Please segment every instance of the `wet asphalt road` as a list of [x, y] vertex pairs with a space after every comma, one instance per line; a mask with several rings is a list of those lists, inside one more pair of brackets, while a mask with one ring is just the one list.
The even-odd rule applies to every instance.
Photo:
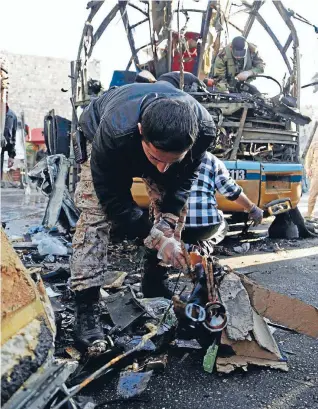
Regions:
[[[249, 368], [248, 372], [236, 372], [228, 375], [208, 374], [202, 370], [202, 358], [198, 353], [192, 354], [180, 362], [183, 355], [170, 354], [168, 367], [163, 374], [154, 374], [147, 389], [137, 402], [127, 401], [105, 403], [116, 398], [116, 379], [103, 378], [83, 390], [83, 395], [94, 396], [95, 401], [99, 403], [106, 402], [99, 407], [112, 408], [132, 408], [175, 409], [180, 408], [203, 409], [213, 408], [222, 409], [236, 408], [245, 409], [313, 409], [318, 408], [318, 341], [305, 336], [279, 330], [275, 331], [275, 338], [288, 358], [289, 373], [269, 369]], [[271, 257], [272, 253], [254, 254], [253, 249], [245, 256], [224, 259], [224, 263], [232, 265], [242, 273], [249, 273], [249, 277], [267, 287], [288, 295], [299, 298], [318, 307], [318, 239], [297, 241]], [[41, 223], [45, 207], [45, 197], [36, 194], [26, 198], [20, 189], [2, 189], [1, 220], [7, 222], [7, 235], [20, 235], [26, 232], [29, 226]], [[303, 201], [301, 205], [302, 210], [306, 207]], [[298, 249], [303, 249], [300, 255]]]

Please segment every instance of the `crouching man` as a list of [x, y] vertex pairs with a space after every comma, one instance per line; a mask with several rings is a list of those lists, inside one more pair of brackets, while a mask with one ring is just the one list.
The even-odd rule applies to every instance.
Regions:
[[[80, 123], [87, 140], [93, 141], [89, 149], [89, 160], [82, 166], [81, 175], [75, 194], [75, 200], [78, 208], [82, 211], [73, 240], [73, 254], [71, 262], [71, 283], [76, 299], [76, 337], [83, 345], [88, 346], [104, 337], [100, 321], [99, 292], [107, 277], [107, 249], [111, 227], [118, 237], [139, 238], [145, 239], [145, 245], [150, 249], [145, 268], [145, 276], [151, 285], [143, 284], [144, 296], [152, 296], [146, 291], [152, 288], [159, 288], [164, 277], [161, 273], [157, 274], [156, 267], [160, 260], [177, 268], [186, 268], [186, 262], [180, 244], [180, 238], [187, 212], [186, 204], [192, 184], [198, 174], [198, 170], [204, 154], [215, 138], [215, 125], [209, 113], [193, 98], [165, 81], [159, 81], [153, 84], [132, 84], [110, 90], [90, 103], [81, 116]], [[147, 186], [155, 212], [154, 224], [150, 223], [149, 219], [133, 200], [130, 190], [134, 177], [142, 177]]]
[[185, 225], [185, 229], [182, 235], [182, 239], [185, 243], [192, 244], [197, 244], [203, 247], [203, 251], [209, 252], [213, 250], [213, 246], [221, 242], [228, 231], [228, 226], [225, 220], [222, 212], [218, 210], [216, 198], [216, 192], [224, 196], [229, 200], [235, 202], [248, 213], [248, 218], [253, 221], [254, 226], [260, 224], [263, 217], [263, 211], [254, 204], [245, 194], [242, 189], [231, 177], [223, 162], [209, 152], [206, 152], [200, 166], [199, 175], [192, 186], [188, 202], [188, 212]]

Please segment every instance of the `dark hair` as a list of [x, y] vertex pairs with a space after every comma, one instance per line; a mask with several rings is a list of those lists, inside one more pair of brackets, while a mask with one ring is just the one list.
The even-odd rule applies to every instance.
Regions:
[[151, 103], [146, 109], [141, 118], [142, 134], [144, 140], [158, 149], [168, 152], [183, 152], [190, 148], [195, 142], [198, 132], [198, 123], [196, 115], [192, 108], [187, 102], [165, 98], [160, 98]]

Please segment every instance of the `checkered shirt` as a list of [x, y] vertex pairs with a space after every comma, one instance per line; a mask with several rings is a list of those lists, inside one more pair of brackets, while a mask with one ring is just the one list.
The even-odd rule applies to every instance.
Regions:
[[230, 200], [235, 200], [240, 194], [242, 190], [230, 176], [223, 162], [207, 151], [201, 163], [199, 175], [192, 186], [188, 202], [189, 211], [188, 212], [185, 225], [187, 227], [195, 227], [215, 225], [221, 223], [222, 219], [222, 213], [220, 214], [217, 208], [217, 204], [215, 196], [216, 191]]

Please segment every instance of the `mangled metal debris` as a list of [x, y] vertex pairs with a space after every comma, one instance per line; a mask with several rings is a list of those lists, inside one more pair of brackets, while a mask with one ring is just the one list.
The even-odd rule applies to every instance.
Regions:
[[[74, 405], [78, 404], [74, 398], [85, 386], [107, 373], [114, 377], [123, 362], [126, 366], [119, 379], [117, 394], [121, 400], [132, 399], [145, 391], [153, 371], [163, 372], [168, 364], [167, 353], [181, 353], [181, 349], [185, 348], [186, 353], [180, 361], [181, 365], [188, 355], [201, 350], [203, 370], [210, 372], [228, 373], [236, 369], [246, 370], [251, 365], [283, 370], [288, 370], [287, 361], [277, 344], [262, 315], [279, 324], [286, 325], [308, 335], [318, 336], [315, 326], [317, 315], [316, 309], [301, 302], [263, 288], [228, 268], [220, 265], [217, 259], [203, 257], [196, 253], [190, 253], [188, 258], [189, 266], [187, 277], [182, 277], [182, 285], [193, 286], [189, 296], [181, 299], [176, 294], [172, 301], [164, 298], [142, 299], [136, 298], [133, 286], [140, 284], [141, 276], [135, 269], [128, 273], [119, 269], [114, 271], [101, 302], [102, 308], [102, 319], [105, 336], [104, 346], [99, 343], [95, 345], [85, 353], [77, 350], [73, 338], [74, 310], [73, 297], [68, 287], [69, 267], [65, 262], [33, 264], [28, 273], [32, 277], [43, 275], [47, 289], [36, 280], [40, 293], [46, 296], [49, 292], [58, 330], [56, 355], [73, 359], [65, 361], [79, 366], [71, 390], [65, 385], [63, 394], [51, 405], [55, 409], [62, 407], [63, 402], [69, 400]], [[279, 302], [286, 304], [289, 311], [302, 310], [302, 318], [282, 316], [282, 306]], [[117, 244], [113, 254], [116, 259], [122, 252], [127, 253], [127, 243], [123, 243], [121, 247]], [[26, 252], [36, 252], [36, 249], [19, 250], [22, 260]], [[120, 287], [112, 284], [124, 275]], [[136, 247], [130, 246], [128, 251], [137, 251]], [[62, 273], [49, 275], [56, 270]], [[180, 278], [180, 274], [176, 274], [177, 283]], [[127, 361], [132, 364], [127, 367]]]
[[66, 181], [69, 173], [70, 161], [62, 154], [48, 156], [37, 163], [33, 169], [29, 173], [29, 177], [31, 181], [36, 182], [38, 187], [44, 195], [49, 197], [49, 201], [46, 210], [42, 223], [44, 227], [49, 228], [55, 226], [59, 223], [68, 230], [75, 227], [77, 221], [80, 213], [76, 207], [67, 187]]
[[1, 307], [2, 315], [1, 330], [2, 334], [1, 343], [1, 406], [6, 409], [14, 409], [43, 408], [55, 394], [64, 387], [65, 381], [78, 365], [76, 361], [57, 360], [53, 358], [54, 350], [54, 341], [56, 334], [56, 329], [53, 311], [42, 282], [38, 274], [34, 272], [30, 275], [21, 262], [11, 246], [2, 229], [1, 232], [1, 249], [2, 257], [1, 274], [2, 288]]

